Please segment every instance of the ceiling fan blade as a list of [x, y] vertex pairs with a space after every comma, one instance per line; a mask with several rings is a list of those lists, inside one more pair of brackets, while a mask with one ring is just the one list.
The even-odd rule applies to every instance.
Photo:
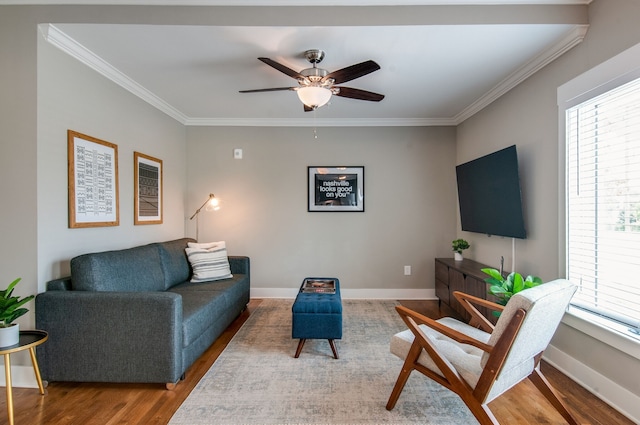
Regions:
[[261, 89], [243, 90], [238, 91], [241, 93], [267, 92], [276, 91], [283, 91], [294, 90], [294, 87], [281, 87], [277, 88], [269, 88]]
[[257, 58], [264, 63], [289, 76], [296, 79], [301, 78], [305, 78], [304, 76], [297, 72], [271, 59], [263, 57]]
[[304, 110], [305, 112], [309, 112], [314, 110], [313, 108], [308, 106], [305, 104], [303, 104]]
[[354, 88], [346, 87], [336, 87], [340, 90], [335, 95], [337, 96], [355, 99], [362, 100], [378, 102], [384, 99], [384, 95], [372, 92]]
[[323, 78], [324, 81], [330, 78], [334, 78], [334, 84], [340, 84], [363, 76], [380, 69], [380, 66], [375, 62], [371, 60], [347, 67], [330, 73]]

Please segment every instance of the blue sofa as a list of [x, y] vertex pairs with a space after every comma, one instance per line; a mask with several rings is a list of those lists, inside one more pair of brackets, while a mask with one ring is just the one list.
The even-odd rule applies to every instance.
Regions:
[[49, 341], [36, 349], [43, 379], [49, 381], [155, 383], [164, 383], [170, 389], [183, 377], [186, 370], [220, 335], [245, 308], [249, 301], [250, 281], [250, 262], [248, 257], [228, 256], [233, 278], [197, 283], [189, 282], [192, 272], [185, 250], [187, 243], [196, 240], [185, 238], [172, 241], [150, 244], [127, 249], [81, 255], [71, 260], [71, 276], [47, 282], [47, 291], [37, 295], [35, 303], [36, 327], [49, 332]]

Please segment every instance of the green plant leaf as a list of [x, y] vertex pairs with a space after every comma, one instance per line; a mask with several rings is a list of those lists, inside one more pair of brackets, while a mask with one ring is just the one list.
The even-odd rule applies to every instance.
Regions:
[[528, 275], [525, 280], [520, 273], [512, 272], [505, 277], [501, 275], [498, 270], [491, 268], [484, 268], [480, 270], [491, 277], [483, 279], [489, 286], [488, 292], [497, 298], [496, 302], [505, 306], [513, 295], [523, 290], [537, 286], [543, 283], [542, 279], [536, 276]]
[[531, 282], [532, 283], [532, 287], [535, 286], [537, 286], [544, 283], [540, 277], [528, 275], [526, 280]]
[[505, 279], [503, 277], [498, 270], [490, 268], [485, 268], [480, 270], [492, 278], [499, 282], [501, 282]]
[[21, 279], [22, 278], [17, 278], [8, 286], [6, 291], [7, 291], [11, 292], [16, 285], [18, 284]]
[[506, 294], [508, 292], [500, 285], [493, 285], [495, 286], [491, 286], [489, 290], [491, 294], [496, 295], [502, 294]]
[[524, 281], [522, 275], [518, 274], [520, 273], [515, 273], [513, 280], [513, 287], [512, 291], [514, 294], [519, 292], [523, 290], [525, 287]]
[[509, 292], [513, 292], [514, 288], [514, 280], [517, 273], [511, 272], [507, 277], [503, 285], [505, 289]]
[[502, 280], [498, 280], [494, 278], [492, 278], [488, 277], [490, 278], [485, 278], [484, 281], [488, 284], [492, 286], [502, 286], [503, 281]]
[[19, 317], [27, 313], [28, 309], [22, 307], [22, 306], [36, 297], [33, 295], [27, 296], [21, 299], [17, 296], [13, 296], [12, 294], [15, 287], [21, 279], [18, 278], [11, 283], [6, 289], [0, 292], [0, 322], [7, 326]]
[[534, 287], [539, 285], [543, 283], [543, 282], [540, 277], [528, 275], [525, 281], [525, 289], [533, 288]]
[[452, 249], [453, 251], [458, 253], [462, 253], [463, 250], [467, 249], [471, 246], [470, 245], [466, 240], [462, 239], [457, 239], [452, 241]]

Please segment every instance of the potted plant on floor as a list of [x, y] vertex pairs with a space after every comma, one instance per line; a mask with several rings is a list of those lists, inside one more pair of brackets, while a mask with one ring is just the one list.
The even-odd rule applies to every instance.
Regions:
[[12, 322], [29, 311], [23, 307], [21, 307], [36, 296], [31, 295], [21, 298], [12, 295], [14, 288], [22, 278], [17, 278], [4, 290], [0, 290], [0, 347], [5, 347], [17, 344], [19, 341], [19, 324]]
[[462, 261], [463, 257], [462, 252], [467, 249], [470, 248], [470, 245], [466, 240], [462, 239], [457, 239], [452, 241], [452, 249], [454, 252], [454, 259], [457, 261]]
[[[508, 274], [506, 278], [496, 269], [489, 268], [485, 268], [481, 271], [490, 276], [490, 277], [484, 279], [490, 286], [488, 292], [497, 298], [496, 302], [501, 305], [506, 305], [510, 298], [515, 294], [523, 290], [537, 286], [543, 283], [540, 277], [529, 275], [525, 278], [519, 273], [515, 272]], [[494, 316], [499, 316], [501, 312], [493, 311]]]

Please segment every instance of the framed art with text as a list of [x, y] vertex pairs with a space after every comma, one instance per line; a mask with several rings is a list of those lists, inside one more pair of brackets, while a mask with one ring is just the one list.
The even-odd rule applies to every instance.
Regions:
[[155, 224], [162, 224], [163, 220], [163, 178], [162, 160], [138, 152], [134, 152], [134, 225]]
[[69, 228], [79, 228], [109, 226], [119, 226], [118, 157], [117, 145], [70, 130], [68, 130], [68, 189]]
[[337, 167], [322, 167], [310, 166], [308, 169], [308, 212], [364, 212], [364, 166]]

